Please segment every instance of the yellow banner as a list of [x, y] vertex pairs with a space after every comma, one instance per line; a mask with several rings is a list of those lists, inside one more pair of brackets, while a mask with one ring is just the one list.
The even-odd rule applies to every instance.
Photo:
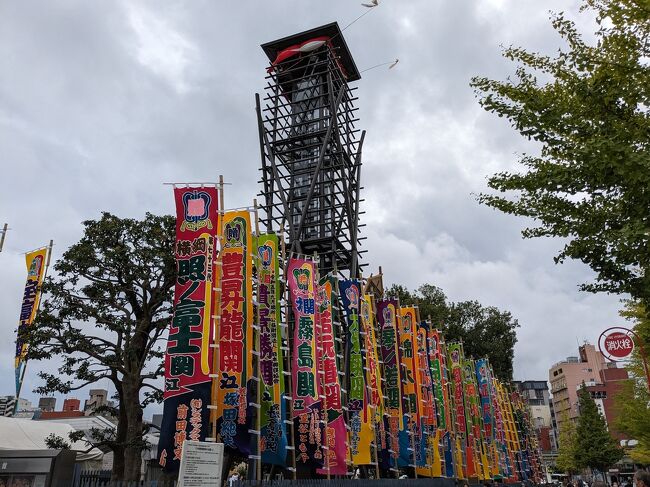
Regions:
[[494, 441], [490, 447], [491, 459], [491, 473], [492, 477], [498, 476], [500, 474], [499, 463], [499, 458], [496, 441], [495, 443]]
[[443, 430], [437, 429], [435, 434], [432, 438], [432, 450], [433, 454], [432, 473], [432, 477], [442, 477], [442, 461], [440, 451], [440, 437]]
[[18, 375], [18, 370], [23, 362], [27, 351], [27, 345], [23, 337], [26, 337], [28, 333], [28, 328], [33, 322], [39, 306], [41, 285], [44, 279], [48, 248], [44, 248], [25, 254], [26, 266], [28, 274], [25, 286], [21, 308], [16, 346], [15, 365], [17, 372], [17, 381], [19, 380]]
[[416, 312], [414, 307], [405, 307], [400, 309], [400, 323], [399, 338], [401, 350], [401, 359], [402, 367], [406, 375], [403, 378], [403, 409], [405, 414], [408, 413], [412, 424], [418, 424], [419, 420], [418, 381], [419, 360], [418, 360], [416, 340]]
[[456, 436], [456, 444], [455, 453], [456, 451], [455, 463], [456, 477], [459, 479], [465, 479], [465, 463], [463, 460], [463, 449], [460, 438]]
[[375, 437], [374, 430], [374, 424], [383, 427], [382, 406], [382, 391], [381, 387], [379, 363], [374, 325], [374, 315], [370, 296], [364, 295], [360, 302], [361, 312], [361, 324], [364, 335], [363, 345], [365, 349], [366, 363], [365, 369], [367, 401], [365, 401], [365, 409], [362, 414], [359, 438], [358, 452], [352, 456], [353, 465], [366, 465], [375, 463], [375, 459], [372, 458], [371, 449]]
[[219, 319], [217, 328], [218, 352], [217, 370], [218, 378], [217, 403], [219, 407], [217, 414], [217, 440], [229, 447], [244, 450], [248, 448], [249, 435], [247, 425], [247, 384], [253, 375], [252, 357], [253, 343], [252, 262], [253, 241], [252, 240], [250, 215], [248, 211], [234, 211], [223, 214], [223, 236], [221, 256]]

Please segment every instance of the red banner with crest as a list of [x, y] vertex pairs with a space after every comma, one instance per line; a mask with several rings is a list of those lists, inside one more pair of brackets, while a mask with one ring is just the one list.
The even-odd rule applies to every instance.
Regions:
[[208, 405], [210, 401], [211, 385], [210, 373], [212, 360], [212, 316], [214, 312], [214, 293], [218, 222], [218, 191], [213, 187], [195, 188], [174, 188], [177, 218], [176, 229], [175, 255], [177, 267], [173, 317], [170, 327], [165, 362], [164, 409], [159, 444], [159, 462], [167, 472], [178, 470], [184, 440], [203, 441], [208, 434], [209, 420]]

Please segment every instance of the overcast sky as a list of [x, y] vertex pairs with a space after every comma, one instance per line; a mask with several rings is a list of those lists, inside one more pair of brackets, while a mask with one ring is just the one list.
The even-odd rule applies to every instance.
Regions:
[[[210, 181], [222, 173], [227, 181], [226, 207], [249, 205], [258, 190], [259, 151], [253, 94], [262, 90], [267, 62], [259, 44], [336, 20], [343, 28], [366, 11], [358, 0], [294, 0], [219, 2], [205, 0], [133, 2], [31, 1], [0, 2], [0, 223], [8, 222], [11, 228], [0, 256], [0, 332], [0, 394], [13, 394], [14, 337], [26, 272], [22, 253], [55, 239], [54, 260], [82, 234], [81, 220], [97, 218], [102, 210], [124, 217], [142, 217], [145, 212], [173, 213], [173, 197], [165, 181]], [[343, 32], [360, 70], [399, 58], [396, 69], [379, 68], [363, 73], [358, 85], [361, 127], [367, 129], [362, 174], [368, 273], [382, 266], [388, 283], [401, 283], [412, 289], [426, 282], [440, 286], [453, 301], [473, 299], [511, 311], [520, 323], [515, 359], [515, 379], [548, 379], [548, 367], [576, 351], [583, 339], [595, 342], [601, 331], [618, 323], [619, 297], [579, 293], [577, 285], [594, 277], [588, 268], [576, 262], [555, 266], [552, 259], [563, 243], [556, 240], [522, 240], [520, 233], [526, 222], [479, 205], [473, 195], [486, 189], [486, 177], [497, 171], [516, 168], [517, 154], [538, 150], [509, 127], [507, 122], [481, 110], [468, 83], [473, 74], [505, 79], [515, 68], [500, 56], [500, 46], [514, 44], [553, 54], [562, 44], [548, 21], [549, 10], [564, 10], [587, 34], [596, 30], [588, 15], [578, 13], [578, 0], [382, 0], [379, 6]], [[35, 372], [49, 365], [29, 364], [24, 395], [34, 401]]]

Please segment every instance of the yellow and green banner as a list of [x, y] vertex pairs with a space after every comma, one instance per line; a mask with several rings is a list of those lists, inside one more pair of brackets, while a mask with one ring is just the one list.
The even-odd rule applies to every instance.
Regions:
[[360, 313], [365, 363], [366, 402], [361, 419], [361, 426], [359, 438], [359, 446], [357, 454], [352, 456], [353, 465], [367, 465], [375, 462], [371, 455], [371, 444], [378, 439], [385, 442], [384, 432], [381, 375], [378, 351], [378, 345], [375, 330], [372, 297], [368, 295], [364, 295], [360, 302]]

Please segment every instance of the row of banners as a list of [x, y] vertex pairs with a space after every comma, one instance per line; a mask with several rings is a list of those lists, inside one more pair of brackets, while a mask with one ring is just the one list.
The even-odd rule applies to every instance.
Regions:
[[[474, 360], [465, 357], [461, 343], [446, 343], [441, 333], [429, 323], [421, 321], [416, 307], [401, 307], [396, 299], [379, 299], [365, 292], [361, 282], [320, 275], [312, 260], [293, 258], [287, 261], [284, 276], [280, 272], [279, 238], [274, 234], [252, 236], [250, 213], [225, 211], [220, 222], [216, 188], [176, 188], [175, 194], [177, 213], [176, 259], [178, 268], [173, 315], [165, 361], [164, 413], [159, 445], [159, 462], [168, 472], [177, 470], [184, 440], [221, 441], [228, 449], [254, 458], [259, 446], [262, 462], [321, 474], [345, 475], [358, 465], [374, 465], [385, 477], [409, 466], [418, 476], [539, 481], [542, 472], [539, 451], [525, 403], [494, 376], [486, 359]], [[261, 392], [258, 403], [253, 402], [257, 389]], [[283, 296], [281, 277], [288, 284]]]

